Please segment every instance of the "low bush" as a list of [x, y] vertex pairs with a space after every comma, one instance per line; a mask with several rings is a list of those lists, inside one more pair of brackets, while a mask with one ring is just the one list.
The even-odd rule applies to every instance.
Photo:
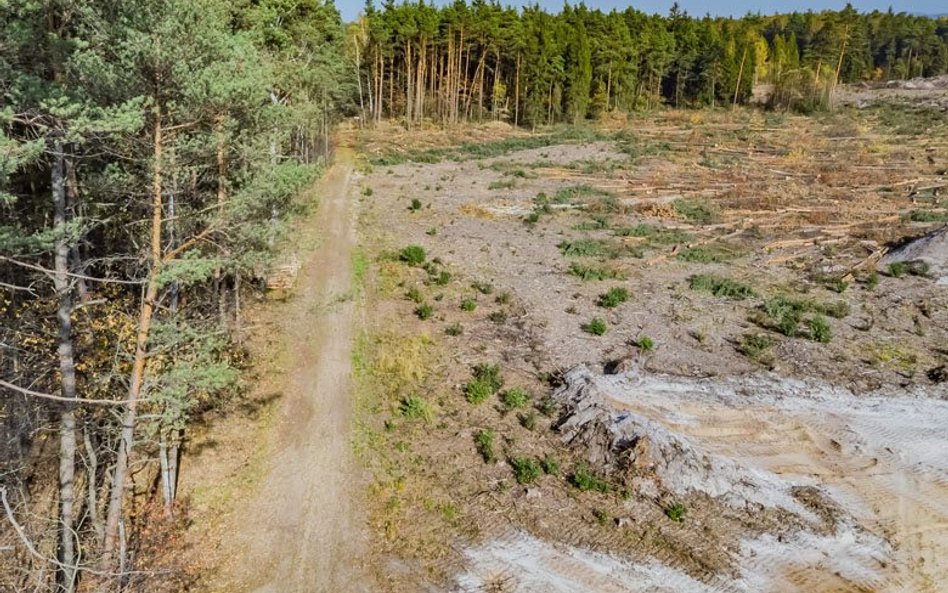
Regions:
[[478, 430], [475, 434], [475, 443], [477, 451], [481, 456], [485, 463], [495, 463], [497, 459], [493, 448], [495, 435], [493, 431], [488, 429], [483, 430]]
[[754, 297], [756, 292], [749, 286], [728, 278], [710, 274], [699, 274], [689, 277], [689, 287], [693, 290], [707, 292], [717, 297], [741, 300]]
[[769, 351], [774, 344], [773, 340], [768, 336], [763, 334], [744, 334], [741, 338], [738, 347], [740, 352], [749, 358], [758, 362], [763, 362], [764, 357]]
[[675, 200], [672, 204], [677, 214], [694, 223], [701, 224], [709, 224], [715, 221], [716, 215], [716, 210], [710, 202], [705, 200], [680, 198]]
[[461, 301], [460, 308], [463, 311], [468, 312], [472, 312], [477, 308], [477, 303], [474, 299], [466, 298]]
[[587, 333], [598, 336], [601, 336], [605, 334], [608, 328], [607, 324], [602, 318], [594, 317], [588, 322], [582, 325], [582, 329]]
[[665, 510], [666, 516], [673, 521], [681, 523], [685, 520], [686, 513], [686, 509], [684, 505], [679, 503], [669, 505]]
[[894, 262], [889, 265], [888, 269], [889, 275], [898, 278], [908, 275], [925, 277], [929, 274], [930, 268], [929, 264], [923, 261], [911, 261], [907, 262]]
[[597, 302], [600, 307], [609, 308], [613, 308], [625, 302], [629, 299], [629, 291], [623, 287], [613, 287], [608, 291], [600, 295]]
[[579, 278], [584, 281], [599, 281], [615, 279], [624, 279], [625, 275], [621, 272], [612, 268], [601, 266], [589, 266], [573, 262], [568, 270], [570, 274]]
[[809, 320], [810, 339], [820, 343], [829, 343], [832, 338], [832, 334], [831, 329], [826, 319], [823, 315], [818, 314]]
[[634, 343], [641, 351], [645, 352], [649, 352], [653, 350], [655, 345], [653, 339], [648, 336], [642, 336]]
[[399, 259], [413, 266], [419, 266], [423, 265], [426, 259], [426, 253], [424, 248], [418, 245], [409, 245], [401, 250], [399, 254]]
[[399, 411], [402, 416], [408, 419], [418, 420], [422, 420], [427, 423], [431, 421], [432, 417], [432, 412], [429, 404], [422, 398], [415, 395], [404, 397], [400, 403]]
[[468, 401], [473, 404], [478, 404], [484, 402], [498, 392], [502, 387], [504, 382], [498, 366], [484, 363], [474, 366], [474, 379], [465, 388], [465, 394]]
[[526, 485], [534, 483], [543, 473], [539, 462], [535, 459], [523, 457], [519, 458], [515, 457], [508, 460], [513, 469], [516, 480], [519, 484]]
[[530, 393], [522, 389], [514, 387], [505, 391], [501, 397], [501, 400], [504, 410], [508, 411], [511, 410], [524, 407], [529, 404], [532, 397]]
[[421, 303], [414, 311], [415, 315], [422, 320], [426, 320], [432, 317], [434, 311], [432, 305], [425, 303]]
[[677, 258], [682, 261], [693, 263], [717, 263], [729, 261], [739, 257], [740, 253], [726, 245], [718, 243], [713, 243], [708, 245], [691, 247], [683, 250], [678, 253]]
[[410, 287], [406, 293], [406, 298], [414, 302], [419, 304], [423, 302], [424, 296], [418, 287]]
[[546, 474], [555, 476], [560, 474], [560, 465], [558, 460], [554, 457], [550, 455], [546, 455], [540, 462], [541, 469]]
[[570, 477], [570, 483], [583, 492], [591, 491], [595, 491], [603, 493], [608, 493], [611, 489], [611, 484], [591, 473], [587, 466], [581, 464]]
[[422, 202], [417, 198], [413, 198], [411, 201], [409, 208], [410, 211], [415, 212], [421, 209], [422, 207]]
[[445, 333], [450, 336], [459, 336], [463, 334], [463, 326], [459, 323], [455, 323], [450, 325], [445, 328]]

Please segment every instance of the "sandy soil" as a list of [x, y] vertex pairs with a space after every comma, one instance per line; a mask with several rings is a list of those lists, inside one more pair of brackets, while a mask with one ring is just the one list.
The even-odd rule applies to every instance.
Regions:
[[355, 239], [350, 197], [351, 149], [340, 148], [337, 161], [321, 182], [319, 210], [299, 232], [307, 239], [318, 238], [319, 246], [303, 260], [296, 293], [282, 313], [282, 327], [272, 328], [286, 344], [285, 376], [268, 379], [280, 385], [283, 394], [263, 441], [263, 476], [237, 501], [223, 501], [224, 505], [237, 505], [218, 529], [221, 544], [213, 555], [221, 564], [204, 568], [204, 588], [213, 591], [267, 593], [362, 592], [371, 590], [364, 564], [366, 544], [361, 501], [362, 483], [350, 444], [352, 412], [351, 349], [356, 304], [351, 284], [351, 255]]

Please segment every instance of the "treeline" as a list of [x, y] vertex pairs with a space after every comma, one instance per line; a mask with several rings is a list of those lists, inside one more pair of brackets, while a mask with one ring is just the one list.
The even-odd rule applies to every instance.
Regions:
[[351, 51], [360, 71], [360, 100], [367, 119], [401, 118], [410, 123], [426, 117], [441, 121], [505, 119], [517, 124], [536, 125], [579, 120], [612, 110], [640, 110], [661, 104], [696, 107], [748, 102], [755, 83], [772, 83], [775, 106], [810, 109], [825, 101], [837, 83], [939, 75], [948, 72], [948, 18], [935, 19], [890, 12], [859, 13], [849, 5], [839, 12], [811, 12], [769, 16], [749, 15], [742, 18], [690, 17], [675, 5], [667, 16], [648, 15], [633, 8], [605, 13], [579, 4], [552, 15], [535, 5], [519, 10], [483, 0], [457, 1], [442, 8], [421, 1], [396, 4], [389, 0], [380, 9], [369, 1], [361, 18], [350, 27]]
[[346, 57], [345, 29], [333, 4], [317, 0], [70, 0], [60, 1], [10, 0], [0, 3], [0, 459], [0, 591], [158, 590], [169, 574], [148, 571], [139, 550], [140, 534], [155, 517], [174, 515], [178, 464], [190, 419], [221, 402], [237, 386], [242, 355], [239, 346], [242, 298], [260, 281], [285, 222], [298, 208], [295, 195], [312, 180], [329, 148], [329, 130], [356, 91], [354, 72]]

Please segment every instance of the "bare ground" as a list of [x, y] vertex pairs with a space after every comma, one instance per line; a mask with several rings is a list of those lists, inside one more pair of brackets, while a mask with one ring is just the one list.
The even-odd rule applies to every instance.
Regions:
[[[371, 591], [364, 562], [367, 550], [362, 499], [363, 482], [351, 449], [352, 393], [350, 356], [356, 308], [350, 261], [356, 236], [350, 199], [351, 149], [340, 148], [336, 163], [318, 185], [319, 209], [297, 233], [296, 245], [317, 242], [316, 247], [303, 254], [296, 293], [286, 305], [273, 307], [278, 321], [262, 329], [260, 339], [274, 341], [283, 355], [272, 375], [263, 379], [261, 389], [275, 391], [271, 418], [256, 419], [258, 430], [241, 432], [246, 426], [211, 433], [223, 442], [206, 444], [208, 451], [195, 459], [195, 466], [221, 475], [199, 475], [183, 486], [196, 502], [192, 517], [201, 523], [191, 536], [212, 549], [196, 560], [201, 576], [197, 590], [266, 593], [360, 592]], [[236, 458], [230, 446], [246, 459]]]
[[[936, 591], [945, 577], [946, 468], [935, 452], [943, 449], [948, 294], [931, 277], [896, 274], [877, 259], [896, 243], [939, 227], [946, 214], [943, 120], [896, 110], [806, 118], [745, 112], [726, 114], [673, 112], [634, 122], [627, 130], [639, 143], [631, 148], [601, 137], [491, 155], [436, 152], [452, 139], [424, 137], [417, 162], [375, 164], [363, 176], [364, 227], [375, 262], [370, 278], [372, 332], [365, 345], [367, 391], [372, 393], [359, 436], [370, 472], [369, 517], [379, 536], [371, 546], [386, 568], [385, 590], [534, 591], [779, 591]], [[632, 411], [742, 475], [765, 475], [793, 495], [793, 508], [732, 503], [716, 489], [662, 487], [643, 491], [606, 466], [590, 466], [609, 485], [601, 492], [578, 489], [574, 478], [587, 461], [588, 448], [564, 443], [558, 413], [545, 406], [549, 377], [582, 362], [599, 371], [616, 364], [642, 383], [612, 397], [618, 411]], [[531, 405], [507, 410], [499, 393], [480, 405], [465, 401], [465, 388], [477, 363], [499, 364], [506, 384], [532, 393]], [[807, 325], [782, 330], [768, 315], [776, 297], [802, 300], [835, 311], [824, 318], [832, 336], [821, 342]], [[738, 300], [690, 288], [691, 277], [704, 273], [751, 287], [754, 296]], [[411, 155], [411, 134], [401, 134], [394, 149], [388, 136], [367, 139], [366, 153]], [[514, 465], [527, 460], [557, 460], [558, 469], [520, 483]], [[426, 247], [426, 269], [399, 263], [398, 251], [410, 243]], [[494, 128], [456, 131], [454, 139], [523, 138]], [[568, 272], [575, 264], [616, 273], [614, 278], [586, 282]], [[627, 288], [631, 298], [609, 309], [599, 303], [606, 289]], [[486, 463], [475, 439], [484, 431], [492, 431], [496, 458]], [[675, 207], [681, 199], [711, 208], [708, 218], [687, 216]], [[590, 335], [581, 327], [596, 315], [608, 322], [605, 336]], [[743, 347], [746, 336], [767, 338], [761, 353]], [[670, 520], [667, 511], [678, 503], [688, 509], [685, 521]], [[723, 394], [733, 382], [745, 390], [730, 399]], [[419, 399], [428, 406], [427, 415], [412, 412]], [[571, 243], [595, 252], [571, 255]], [[637, 345], [644, 336], [654, 341], [648, 350]], [[708, 479], [729, 490], [723, 475]]]

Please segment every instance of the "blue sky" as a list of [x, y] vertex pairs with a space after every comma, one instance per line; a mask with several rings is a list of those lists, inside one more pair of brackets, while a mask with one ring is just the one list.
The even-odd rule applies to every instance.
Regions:
[[[847, 1], [817, 0], [733, 0], [725, 2], [704, 2], [697, 0], [680, 0], [679, 5], [693, 15], [701, 16], [709, 12], [714, 15], [742, 15], [748, 12], [759, 12], [766, 14], [808, 10], [841, 9]], [[948, 6], [944, 0], [910, 0], [892, 1], [856, 0], [851, 3], [860, 11], [887, 10], [890, 6], [897, 12], [910, 12], [918, 14], [932, 14], [948, 12]], [[674, 1], [658, 0], [586, 0], [587, 6], [604, 10], [615, 8], [623, 9], [630, 5], [649, 13], [666, 13]], [[352, 21], [364, 6], [364, 0], [335, 0], [345, 21]], [[539, 0], [540, 5], [552, 11], [556, 11], [563, 6], [563, 0]], [[530, 3], [526, 0], [501, 0], [501, 4], [520, 5]], [[442, 4], [448, 0], [435, 0], [435, 3]], [[376, 0], [376, 6], [381, 5], [381, 0]]]

